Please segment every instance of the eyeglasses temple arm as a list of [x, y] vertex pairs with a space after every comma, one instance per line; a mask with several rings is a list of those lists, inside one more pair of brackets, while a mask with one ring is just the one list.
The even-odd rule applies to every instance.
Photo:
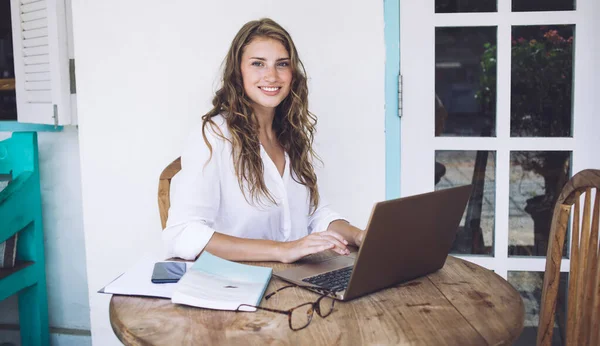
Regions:
[[277, 313], [288, 315], [292, 314], [291, 313], [290, 311], [286, 311], [268, 308], [256, 306], [245, 304], [241, 304], [236, 310], [236, 312], [242, 312], [244, 311], [238, 309], [243, 306], [252, 307], [258, 309], [272, 312]]
[[285, 289], [288, 288], [293, 287], [297, 287], [297, 285], [287, 285], [289, 286], [284, 286], [270, 293], [265, 296], [265, 300], [267, 300], [280, 291]]

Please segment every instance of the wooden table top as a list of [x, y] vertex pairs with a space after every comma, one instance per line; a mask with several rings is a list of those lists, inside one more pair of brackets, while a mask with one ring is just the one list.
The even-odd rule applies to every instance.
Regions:
[[[289, 329], [287, 316], [260, 310], [254, 313], [210, 310], [173, 304], [167, 299], [122, 296], [114, 295], [110, 303], [110, 322], [117, 337], [126, 345], [190, 345], [201, 344], [264, 345], [268, 344], [289, 345], [357, 345], [380, 344], [434, 345], [510, 345], [521, 333], [524, 320], [524, 306], [520, 295], [508, 282], [489, 270], [463, 260], [449, 256], [444, 267], [436, 273], [346, 302], [336, 302], [332, 314], [323, 319], [315, 313], [311, 323], [307, 328], [294, 332]], [[261, 306], [285, 310], [305, 302], [316, 301], [318, 294], [299, 288], [290, 288], [279, 293], [267, 301], [263, 299]], [[273, 276], [266, 294], [287, 284], [283, 281]], [[278, 269], [295, 265], [276, 263], [252, 263]], [[317, 260], [320, 256], [313, 256], [303, 261]]]

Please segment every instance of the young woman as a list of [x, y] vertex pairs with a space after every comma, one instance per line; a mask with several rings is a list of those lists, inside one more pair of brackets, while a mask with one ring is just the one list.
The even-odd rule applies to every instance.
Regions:
[[171, 188], [171, 204], [167, 225], [162, 234], [170, 256], [194, 260], [204, 248], [215, 255], [229, 260], [293, 262], [305, 256], [331, 249], [342, 255], [349, 253], [347, 245], [360, 245], [365, 233], [350, 224], [327, 206], [320, 197], [313, 162], [316, 156], [312, 148], [314, 129], [317, 120], [308, 110], [308, 90], [305, 72], [291, 37], [280, 25], [269, 19], [247, 22], [235, 36], [224, 63], [223, 84], [213, 99], [213, 107], [203, 118], [201, 126], [193, 130], [181, 158], [182, 170], [173, 178]]

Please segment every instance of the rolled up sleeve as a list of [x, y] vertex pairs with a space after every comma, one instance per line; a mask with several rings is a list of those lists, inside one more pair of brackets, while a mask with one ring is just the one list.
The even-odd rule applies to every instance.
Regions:
[[309, 215], [309, 219], [308, 224], [309, 233], [326, 231], [330, 223], [337, 220], [349, 221], [341, 215], [331, 209], [330, 204], [323, 199], [325, 198], [321, 198], [319, 205], [315, 212], [311, 215]]
[[171, 185], [170, 200], [171, 204], [168, 214], [167, 226], [161, 233], [168, 257], [178, 257], [188, 260], [194, 260], [208, 243], [215, 231], [213, 227], [219, 210], [220, 194], [219, 156], [217, 153], [221, 146], [218, 139], [207, 130], [206, 132], [213, 149], [213, 154], [209, 162], [210, 152], [203, 138], [200, 126], [191, 132], [181, 157], [181, 171], [172, 178]]

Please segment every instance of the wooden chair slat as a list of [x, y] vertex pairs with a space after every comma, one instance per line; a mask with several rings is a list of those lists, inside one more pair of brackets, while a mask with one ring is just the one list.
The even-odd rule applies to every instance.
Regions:
[[600, 266], [598, 264], [598, 237], [600, 213], [600, 197], [599, 190], [596, 189], [593, 212], [592, 214], [591, 231], [590, 253], [592, 254], [593, 259], [589, 264], [590, 268], [589, 272], [590, 276], [590, 280], [589, 297], [590, 303], [589, 307], [590, 311], [589, 326], [589, 345], [598, 345], [598, 342], [596, 330], [600, 327], [600, 321], [598, 321], [600, 313], [600, 298], [598, 290], [600, 282], [598, 276]]
[[556, 302], [560, 280], [560, 266], [562, 258], [562, 251], [566, 230], [566, 226], [569, 218], [570, 206], [557, 205], [554, 212], [554, 216], [548, 246], [549, 251], [547, 257], [544, 278], [544, 289], [542, 293], [541, 306], [537, 339], [537, 344], [550, 346], [553, 332]]
[[160, 179], [163, 180], [171, 180], [173, 176], [175, 176], [181, 169], [181, 158], [179, 157], [172, 162], [165, 168], [161, 174]]
[[[598, 192], [600, 185], [600, 170], [589, 169], [580, 172], [573, 176], [564, 186], [556, 202], [550, 231], [540, 315], [540, 320], [537, 341], [537, 345], [551, 345], [552, 336], [556, 306], [564, 237], [567, 233], [569, 220], [568, 214], [572, 205], [573, 214], [572, 235], [570, 258], [570, 274], [568, 292], [568, 307], [566, 325], [566, 345], [600, 345], [600, 263], [600, 255], [598, 245], [599, 240], [600, 200], [600, 194], [596, 194], [592, 208], [592, 191]], [[582, 212], [580, 200], [581, 194], [585, 194]]]
[[567, 340], [571, 341], [566, 345], [576, 345], [576, 336], [577, 306], [578, 306], [576, 298], [577, 292], [579, 254], [580, 255], [579, 245], [580, 235], [580, 206], [579, 199], [580, 193], [577, 193], [578, 196], [575, 200], [575, 204], [573, 209], [573, 221], [571, 247], [570, 260], [570, 274], [568, 292], [567, 334]]
[[567, 325], [567, 338], [568, 342], [567, 345], [577, 345], [575, 344], [577, 333], [577, 283], [579, 275], [579, 230], [580, 220], [579, 216], [580, 212], [579, 197], [581, 194], [577, 192], [577, 197], [575, 200], [575, 205], [573, 208], [573, 222], [571, 242], [571, 259], [569, 283], [568, 295], [567, 302], [568, 300]]
[[171, 180], [181, 169], [181, 158], [179, 157], [169, 164], [162, 172], [159, 179], [158, 195], [158, 199], [159, 211], [161, 221], [162, 229], [166, 227], [168, 217], [168, 213], [170, 206], [170, 192]]
[[166, 224], [168, 216], [168, 211], [170, 207], [170, 181], [164, 180], [160, 180], [159, 183], [158, 197], [159, 211], [161, 221], [162, 229], [166, 228]]
[[585, 323], [586, 319], [589, 319], [588, 299], [587, 295], [589, 288], [589, 279], [587, 267], [589, 262], [590, 224], [591, 194], [591, 189], [587, 188], [585, 193], [582, 219], [580, 247], [581, 251], [581, 255], [579, 263], [579, 271], [581, 274], [578, 280], [578, 293], [577, 300], [582, 303], [579, 304], [580, 310], [578, 317], [577, 339], [580, 344], [589, 344], [588, 336], [589, 330], [589, 324]]
[[592, 321], [591, 336], [590, 345], [600, 345], [600, 283], [600, 265], [598, 265], [595, 277], [596, 281], [596, 285], [594, 295], [594, 302], [593, 307], [594, 311], [592, 317]]

